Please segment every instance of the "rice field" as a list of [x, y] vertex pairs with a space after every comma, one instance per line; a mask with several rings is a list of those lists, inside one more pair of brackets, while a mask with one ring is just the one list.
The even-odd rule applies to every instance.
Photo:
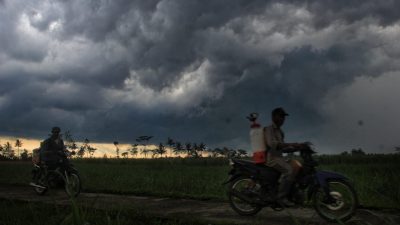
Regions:
[[[226, 159], [222, 158], [203, 158], [199, 159], [183, 158], [161, 158], [159, 159], [76, 159], [72, 162], [80, 172], [83, 182], [84, 191], [142, 195], [163, 196], [178, 198], [208, 199], [225, 200], [225, 188], [221, 184], [227, 177], [227, 173], [230, 168]], [[381, 157], [371, 156], [362, 158], [319, 156], [320, 168], [345, 174], [353, 182], [358, 193], [361, 205], [365, 207], [382, 208], [400, 208], [400, 155], [395, 155]], [[30, 182], [31, 163], [27, 162], [0, 162], [0, 184], [26, 184]]]

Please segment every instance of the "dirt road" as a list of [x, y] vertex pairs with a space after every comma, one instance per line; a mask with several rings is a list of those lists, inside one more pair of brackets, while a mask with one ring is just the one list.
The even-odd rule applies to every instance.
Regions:
[[[317, 225], [329, 224], [320, 218], [315, 214], [314, 210], [306, 208], [298, 209], [290, 209], [279, 212], [276, 212], [268, 208], [263, 209], [259, 214], [253, 217], [246, 217], [238, 216], [229, 206], [227, 202], [205, 201], [182, 199], [178, 199], [124, 195], [120, 195], [97, 193], [81, 193], [77, 200], [82, 204], [101, 209], [117, 208], [130, 208], [135, 210], [139, 209], [150, 214], [162, 217], [194, 218], [206, 221], [211, 224], [220, 222], [224, 222], [228, 224], [247, 224], [256, 225], [260, 224], [279, 225], [296, 224], [289, 215], [293, 215], [302, 224]], [[39, 196], [34, 193], [32, 188], [28, 186], [13, 186], [0, 184], [0, 199], [7, 199], [20, 200], [30, 202], [40, 202], [62, 204], [68, 205], [70, 202], [63, 191], [51, 191], [44, 196]], [[392, 224], [400, 224], [400, 211], [373, 211], [360, 209], [355, 217], [346, 224], [375, 224], [379, 225]], [[389, 224], [386, 220], [392, 220]]]

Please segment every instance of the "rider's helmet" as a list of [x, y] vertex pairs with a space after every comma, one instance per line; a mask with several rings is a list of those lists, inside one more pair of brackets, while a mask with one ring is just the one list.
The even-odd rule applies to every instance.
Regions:
[[59, 134], [61, 131], [62, 130], [58, 127], [53, 127], [51, 131], [52, 134]]

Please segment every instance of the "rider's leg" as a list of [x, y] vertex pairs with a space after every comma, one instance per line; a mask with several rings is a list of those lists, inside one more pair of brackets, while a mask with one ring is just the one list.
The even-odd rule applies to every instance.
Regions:
[[32, 180], [34, 184], [36, 184], [38, 180], [40, 171], [40, 168], [36, 167], [35, 166], [32, 170]]
[[284, 203], [288, 204], [286, 197], [290, 190], [291, 186], [292, 185], [294, 181], [293, 170], [292, 166], [283, 158], [281, 157], [276, 157], [268, 162], [267, 165], [274, 168], [280, 172], [281, 172], [281, 176], [279, 184], [277, 198], [278, 200], [282, 200]]
[[290, 164], [293, 170], [293, 172], [292, 174], [294, 181], [295, 179], [299, 173], [302, 167], [301, 163], [297, 160], [291, 159], [290, 161], [289, 159], [289, 164]]

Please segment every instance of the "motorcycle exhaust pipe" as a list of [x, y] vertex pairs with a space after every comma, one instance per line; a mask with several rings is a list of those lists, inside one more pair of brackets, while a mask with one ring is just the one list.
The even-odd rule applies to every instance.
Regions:
[[31, 182], [30, 184], [29, 182], [29, 185], [34, 187], [39, 188], [46, 189], [46, 187], [39, 185], [35, 184]]

